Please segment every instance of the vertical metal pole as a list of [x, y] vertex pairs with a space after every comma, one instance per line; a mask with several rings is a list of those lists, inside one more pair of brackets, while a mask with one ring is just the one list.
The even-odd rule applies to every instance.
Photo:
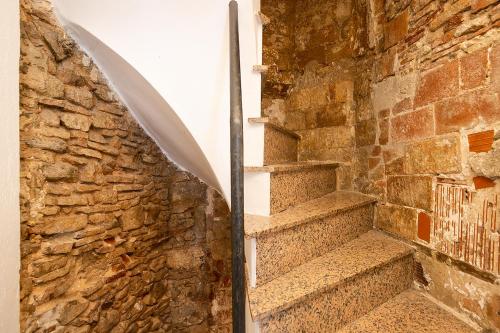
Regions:
[[231, 211], [232, 233], [232, 313], [233, 333], [245, 333], [245, 286], [244, 253], [244, 207], [243, 148], [243, 125], [242, 102], [240, 60], [238, 18], [238, 5], [236, 1], [232, 0], [229, 5], [230, 47], [230, 122], [231, 176]]

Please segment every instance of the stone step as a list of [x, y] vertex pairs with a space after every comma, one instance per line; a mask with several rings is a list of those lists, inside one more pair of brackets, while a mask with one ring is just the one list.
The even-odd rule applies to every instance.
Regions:
[[361, 317], [411, 286], [413, 274], [413, 248], [375, 231], [369, 231], [356, 239], [318, 258], [300, 266], [268, 283], [257, 288], [249, 288], [248, 294], [252, 318], [263, 332], [332, 332]]
[[267, 117], [261, 118], [250, 118], [249, 121], [252, 124], [264, 124], [264, 165], [267, 165], [297, 161], [298, 155], [298, 143], [300, 139], [300, 136], [294, 132], [288, 130], [277, 124]]
[[409, 332], [416, 333], [460, 333], [477, 332], [477, 330], [472, 328], [449, 312], [439, 306], [423, 294], [415, 290], [408, 290], [393, 298], [357, 320], [341, 329], [339, 333], [357, 333], [361, 332], [370, 333], [385, 333], [389, 332], [400, 333], [405, 333]]
[[276, 214], [290, 207], [322, 196], [336, 190], [336, 174], [335, 170], [339, 164], [331, 161], [308, 161], [306, 162], [296, 162], [258, 167], [245, 167], [245, 173], [268, 173], [270, 185], [270, 203], [269, 210], [270, 214]]
[[297, 205], [282, 212], [269, 217], [253, 215], [245, 215], [245, 238], [255, 241], [255, 274], [251, 284], [259, 286], [283, 274], [352, 240], [373, 228], [373, 212], [375, 200], [371, 197], [355, 192], [340, 191], [331, 193], [319, 198]]

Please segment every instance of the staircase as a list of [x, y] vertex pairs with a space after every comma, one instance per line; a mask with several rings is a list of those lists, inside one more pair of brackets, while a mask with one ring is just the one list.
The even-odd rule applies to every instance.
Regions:
[[[248, 332], [476, 332], [473, 329], [437, 305], [420, 292], [413, 290], [413, 248], [373, 229], [373, 220], [376, 201], [371, 197], [356, 192], [336, 191], [336, 169], [339, 164], [333, 161], [297, 162], [297, 148], [301, 137], [266, 118], [249, 119], [252, 126], [264, 126], [264, 166], [245, 168], [246, 178], [259, 175], [267, 182], [263, 188], [269, 191], [268, 216], [246, 214], [245, 219], [245, 229], [248, 303], [253, 324], [246, 328]], [[246, 181], [246, 185], [255, 186], [250, 182]]]

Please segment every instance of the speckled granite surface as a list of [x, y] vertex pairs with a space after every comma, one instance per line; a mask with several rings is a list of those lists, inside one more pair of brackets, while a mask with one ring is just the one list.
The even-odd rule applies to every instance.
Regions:
[[342, 191], [336, 191], [316, 199], [297, 205], [270, 217], [251, 215], [245, 215], [245, 233], [247, 237], [256, 237], [278, 231], [294, 227], [308, 222], [326, 218], [330, 216], [375, 202], [373, 198], [356, 192]]
[[259, 286], [287, 272], [300, 265], [325, 254], [372, 229], [373, 211], [373, 205], [369, 204], [321, 219], [269, 234], [265, 234], [256, 240], [257, 251], [256, 272], [257, 278], [255, 283]]
[[321, 166], [323, 167], [309, 168], [295, 171], [272, 173], [270, 183], [271, 196], [270, 209], [271, 214], [276, 214], [290, 207], [322, 196], [335, 191], [336, 187], [336, 172], [334, 167], [328, 166]]
[[271, 126], [266, 126], [264, 132], [264, 165], [292, 162], [296, 162], [298, 154], [298, 141], [297, 137], [289, 135]]
[[[360, 302], [368, 301], [369, 297], [380, 298], [387, 300], [386, 296], [390, 295], [391, 285], [384, 289], [385, 296], [380, 294], [380, 289], [367, 287], [376, 282], [374, 280], [365, 286], [358, 283], [359, 277], [363, 275], [371, 276], [371, 271], [407, 257], [411, 259], [412, 249], [402, 243], [375, 231], [370, 231], [354, 240], [331, 252], [321, 257], [304, 264], [260, 287], [248, 290], [252, 315], [254, 319], [262, 319], [275, 313], [283, 318], [288, 310], [277, 314], [281, 310], [297, 307], [307, 312], [308, 300], [323, 294], [322, 298], [327, 294], [334, 292], [350, 281], [359, 289]], [[410, 273], [409, 280], [401, 280], [406, 287], [411, 281], [412, 266], [410, 265], [402, 270]], [[389, 281], [391, 276], [395, 274], [395, 270], [388, 270], [381, 281]], [[343, 300], [335, 299], [331, 297], [326, 299], [341, 305]], [[318, 324], [328, 322], [327, 318], [318, 318]], [[395, 285], [393, 289], [401, 291]], [[400, 280], [399, 276], [396, 281]]]
[[347, 280], [333, 288], [328, 290], [313, 298], [307, 299], [283, 311], [265, 318], [261, 323], [261, 333], [302, 332], [327, 333], [334, 332], [346, 324], [359, 318], [389, 299], [410, 287], [412, 282], [413, 257], [409, 255], [390, 262], [386, 264]]
[[385, 333], [389, 332], [400, 333], [405, 333], [409, 332], [416, 333], [458, 333], [477, 332], [454, 316], [424, 296], [420, 292], [413, 290], [408, 290], [395, 297], [356, 321], [341, 329], [339, 333], [357, 333], [361, 332], [374, 333]]

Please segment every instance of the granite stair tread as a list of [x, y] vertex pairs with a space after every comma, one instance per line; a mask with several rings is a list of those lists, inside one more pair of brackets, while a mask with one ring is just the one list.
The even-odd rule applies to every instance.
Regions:
[[297, 267], [291, 271], [257, 288], [249, 288], [248, 292], [253, 320], [259, 320], [269, 315], [285, 309], [297, 303], [320, 294], [337, 286], [363, 273], [368, 272], [413, 253], [412, 248], [379, 232], [372, 230], [328, 253], [307, 263]]
[[362, 206], [376, 202], [374, 198], [360, 193], [347, 191], [336, 191], [315, 199], [294, 206], [284, 211], [271, 216], [245, 215], [245, 236], [248, 238], [256, 237], [290, 228], [313, 221], [335, 215], [351, 209], [358, 208]]
[[260, 117], [258, 118], [250, 118], [248, 119], [249, 123], [254, 124], [262, 124], [270, 126], [279, 131], [297, 139], [300, 139], [301, 137], [299, 134], [293, 131], [289, 130], [278, 124], [270, 118], [268, 117]]
[[478, 332], [472, 328], [416, 290], [407, 290], [388, 301], [357, 320], [349, 324], [337, 332], [344, 333], [356, 333], [360, 332], [373, 333], [387, 333], [385, 332], [404, 333], [408, 332], [417, 333], [455, 333]]
[[261, 166], [246, 166], [244, 169], [245, 172], [264, 172], [269, 173], [288, 172], [302, 170], [324, 167], [338, 167], [341, 163], [334, 161], [302, 161], [300, 162], [294, 162], [278, 164], [269, 165]]

